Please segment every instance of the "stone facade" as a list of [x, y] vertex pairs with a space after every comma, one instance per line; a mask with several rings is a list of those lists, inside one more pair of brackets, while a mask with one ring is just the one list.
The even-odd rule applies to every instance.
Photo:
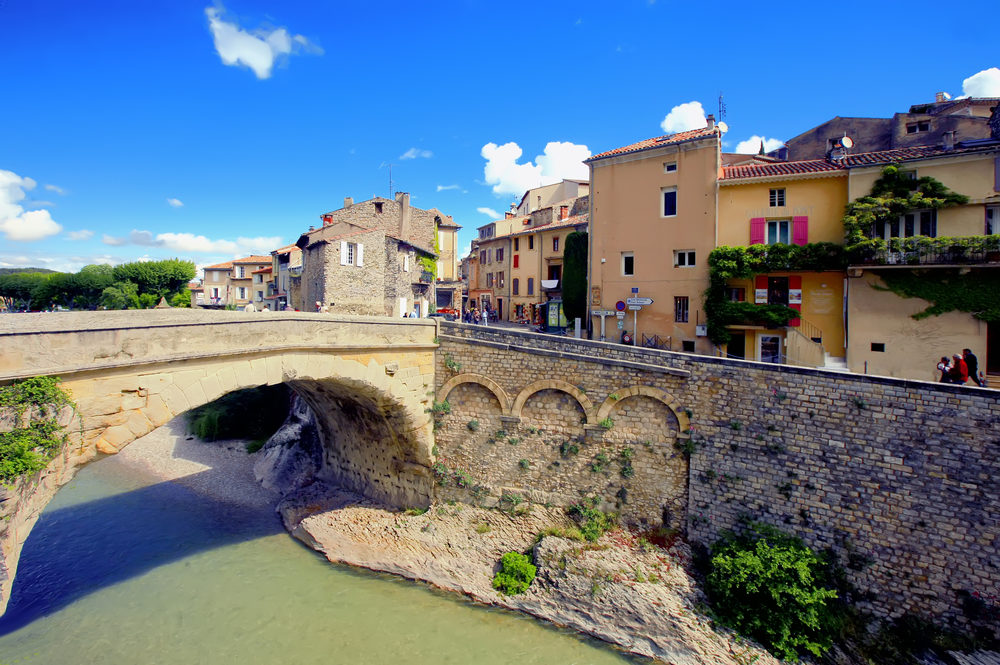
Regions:
[[[814, 548], [832, 550], [845, 565], [849, 581], [862, 592], [861, 606], [887, 618], [908, 612], [961, 625], [972, 620], [962, 611], [969, 596], [985, 598], [995, 611], [1000, 572], [995, 559], [1000, 540], [1000, 464], [994, 447], [1000, 438], [1000, 398], [997, 391], [672, 353], [568, 338], [443, 323], [437, 364], [438, 400], [455, 400], [436, 437], [440, 455], [495, 495], [499, 491], [539, 492], [539, 499], [557, 502], [597, 493], [607, 507], [618, 505], [627, 520], [683, 525], [691, 541], [708, 544], [745, 518], [766, 521], [801, 537]], [[564, 467], [556, 444], [582, 430], [587, 434], [578, 457]], [[490, 393], [496, 397], [478, 433], [462, 432]], [[517, 445], [486, 441], [497, 421], [520, 440]], [[625, 480], [620, 471], [623, 447], [633, 448], [634, 476]], [[606, 452], [608, 475], [588, 471], [599, 450]], [[553, 423], [535, 437], [524, 433], [542, 419]], [[534, 404], [539, 385], [563, 395], [542, 394]], [[532, 462], [527, 472], [515, 462], [521, 458]], [[627, 502], [615, 494], [625, 486]], [[610, 417], [607, 431], [598, 423]]]

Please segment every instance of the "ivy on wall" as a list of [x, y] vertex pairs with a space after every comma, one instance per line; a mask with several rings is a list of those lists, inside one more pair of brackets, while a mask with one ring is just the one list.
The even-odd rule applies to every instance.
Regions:
[[41, 469], [58, 454], [66, 440], [66, 434], [56, 421], [56, 415], [60, 407], [73, 404], [69, 397], [59, 386], [59, 379], [55, 377], [33, 377], [0, 388], [0, 409], [12, 411], [18, 421], [30, 406], [41, 410], [26, 427], [12, 427], [9, 431], [0, 432], [0, 483], [9, 485], [22, 476], [33, 473]]
[[441, 255], [439, 236], [437, 229], [434, 232], [433, 249], [436, 256], [421, 256], [418, 260], [418, 262], [421, 267], [422, 271], [431, 273], [433, 279], [437, 280], [437, 257]]
[[873, 183], [871, 194], [853, 201], [846, 206], [843, 221], [846, 245], [850, 248], [871, 238], [874, 227], [879, 224], [896, 220], [904, 213], [924, 209], [938, 209], [968, 203], [968, 197], [954, 192], [932, 177], [912, 178], [900, 171], [898, 165], [890, 165], [883, 168], [880, 178]]
[[970, 312], [975, 318], [989, 322], [1000, 322], [1000, 271], [982, 271], [963, 274], [957, 269], [937, 270], [915, 270], [886, 271], [878, 273], [886, 286], [873, 285], [876, 290], [890, 291], [903, 298], [920, 298], [932, 304], [912, 317], [918, 320], [952, 311]]

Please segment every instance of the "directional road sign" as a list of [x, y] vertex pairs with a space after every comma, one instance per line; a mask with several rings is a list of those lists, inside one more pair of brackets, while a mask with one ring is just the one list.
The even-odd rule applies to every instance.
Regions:
[[641, 310], [643, 306], [641, 305], [629, 305], [627, 306], [629, 311], [641, 311]]
[[613, 316], [616, 314], [616, 310], [593, 310], [591, 313], [596, 316]]
[[650, 305], [654, 302], [652, 298], [646, 297], [631, 297], [626, 299], [626, 303], [630, 306], [639, 306]]

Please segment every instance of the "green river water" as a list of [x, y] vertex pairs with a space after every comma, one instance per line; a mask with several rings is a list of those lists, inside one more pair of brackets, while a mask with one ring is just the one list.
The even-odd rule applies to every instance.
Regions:
[[444, 663], [596, 665], [633, 662], [605, 646], [512, 613], [484, 608], [413, 582], [331, 564], [287, 535], [271, 508], [251, 509], [210, 499], [179, 484], [150, 477], [110, 457], [85, 467], [50, 503], [25, 545], [8, 612], [0, 621], [0, 665], [45, 665], [262, 664], [440, 664]]

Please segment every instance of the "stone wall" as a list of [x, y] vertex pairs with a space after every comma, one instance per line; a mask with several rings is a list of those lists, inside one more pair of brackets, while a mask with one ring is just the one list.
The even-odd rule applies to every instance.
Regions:
[[363, 266], [356, 265], [358, 256], [354, 257], [355, 264], [341, 266], [341, 242], [335, 238], [327, 242], [318, 243], [304, 250], [304, 262], [303, 282], [305, 286], [306, 309], [314, 309], [316, 300], [329, 306], [339, 314], [378, 316], [386, 315], [383, 289], [386, 267], [386, 251], [387, 237], [379, 231], [352, 234], [343, 240], [364, 247]]
[[[684, 524], [692, 541], [709, 544], [744, 518], [762, 520], [796, 534], [817, 549], [831, 549], [846, 566], [849, 579], [863, 594], [862, 606], [890, 618], [908, 612], [962, 624], [970, 621], [962, 606], [973, 593], [995, 608], [1000, 573], [995, 556], [1000, 542], [1000, 398], [996, 391], [665, 352], [560, 337], [445, 323], [442, 327], [437, 370], [438, 400], [455, 393], [452, 413], [444, 419], [437, 443], [440, 453], [487, 487], [538, 488], [563, 501], [578, 493], [598, 492], [607, 505], [620, 504], [627, 520]], [[523, 439], [516, 448], [507, 443], [490, 443], [461, 430], [487, 397], [485, 391], [499, 396], [487, 417]], [[579, 461], [563, 467], [552, 440], [573, 434], [572, 421], [586, 417]], [[517, 403], [535, 382], [565, 393], [558, 398], [543, 395], [535, 408], [530, 399]], [[634, 449], [634, 477], [623, 483], [618, 460], [624, 446]], [[522, 434], [541, 414], [552, 421], [554, 430], [532, 439]], [[611, 469], [600, 479], [585, 466], [599, 451], [605, 451]], [[512, 463], [516, 457], [533, 460], [527, 473]], [[677, 447], [693, 451], [688, 466]], [[611, 491], [626, 487], [627, 503]], [[606, 431], [598, 423], [606, 417], [614, 422]], [[477, 464], [479, 451], [496, 451]], [[479, 381], [460, 392], [457, 386]]]

